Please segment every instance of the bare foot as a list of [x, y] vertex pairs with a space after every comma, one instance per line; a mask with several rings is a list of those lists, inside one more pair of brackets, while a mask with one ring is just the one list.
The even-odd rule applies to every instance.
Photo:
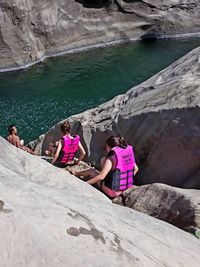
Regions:
[[46, 155], [51, 157], [52, 156], [52, 152], [48, 150], [46, 150], [45, 153]]
[[78, 176], [78, 171], [75, 170], [71, 170], [71, 173], [76, 176]]
[[78, 171], [74, 170], [71, 168], [69, 167], [71, 166], [66, 166], [68, 167], [64, 168], [72, 174], [76, 176], [77, 176]]

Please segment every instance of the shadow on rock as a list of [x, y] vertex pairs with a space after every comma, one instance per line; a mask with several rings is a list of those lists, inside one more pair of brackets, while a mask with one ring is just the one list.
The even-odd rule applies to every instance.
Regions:
[[114, 203], [122, 205], [144, 213], [156, 218], [162, 220], [171, 224], [186, 231], [194, 233], [198, 232], [200, 228], [200, 220], [199, 216], [200, 212], [200, 195], [198, 190], [191, 190], [175, 188], [167, 185], [161, 184], [153, 184], [149, 185], [145, 185], [137, 188], [135, 187], [126, 191], [119, 197], [114, 199]]
[[113, 2], [110, 0], [75, 0], [75, 2], [77, 2], [83, 5], [83, 7], [90, 8], [100, 8], [107, 7]]

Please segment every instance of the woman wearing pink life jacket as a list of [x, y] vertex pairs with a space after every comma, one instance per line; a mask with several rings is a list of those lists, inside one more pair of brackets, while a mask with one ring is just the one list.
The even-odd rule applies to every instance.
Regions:
[[66, 121], [65, 122], [61, 124], [61, 131], [63, 135], [63, 137], [58, 141], [57, 148], [52, 161], [51, 163], [56, 166], [59, 167], [66, 167], [66, 165], [72, 163], [75, 155], [78, 150], [80, 151], [80, 155], [78, 161], [76, 161], [76, 164], [80, 164], [79, 163], [84, 157], [86, 153], [80, 141], [80, 139], [79, 135], [71, 136], [70, 132], [71, 128], [69, 123], [70, 122]]
[[133, 186], [134, 182], [134, 176], [138, 171], [138, 167], [135, 162], [134, 154], [132, 146], [128, 145], [124, 139], [125, 138], [112, 136], [107, 139], [106, 146], [107, 156], [101, 160], [102, 169], [100, 173], [99, 173], [93, 169], [88, 170], [80, 172], [74, 172], [75, 175], [82, 176], [89, 176], [92, 178], [86, 182], [89, 184], [97, 184], [103, 191], [107, 195], [112, 198], [118, 196], [125, 190]]

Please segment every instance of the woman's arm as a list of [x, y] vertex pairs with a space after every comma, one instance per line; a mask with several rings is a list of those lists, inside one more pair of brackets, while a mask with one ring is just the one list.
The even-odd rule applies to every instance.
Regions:
[[136, 163], [135, 162], [134, 171], [134, 175], [136, 175], [136, 173], [137, 173], [139, 169]]
[[85, 157], [86, 153], [80, 141], [79, 140], [78, 148], [79, 146], [80, 153], [79, 160], [78, 158], [77, 164], [81, 163], [79, 162], [83, 160], [82, 159]]
[[54, 164], [56, 161], [60, 153], [62, 146], [61, 141], [61, 139], [58, 143], [57, 149], [55, 154], [54, 155], [53, 159], [51, 163], [52, 164]]
[[89, 184], [94, 184], [98, 182], [99, 181], [104, 180], [106, 176], [112, 168], [112, 162], [109, 158], [107, 159], [106, 160], [102, 170], [101, 171], [98, 175], [86, 182]]

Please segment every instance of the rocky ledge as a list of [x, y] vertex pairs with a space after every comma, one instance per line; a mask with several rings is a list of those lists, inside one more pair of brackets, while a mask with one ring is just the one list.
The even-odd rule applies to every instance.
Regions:
[[186, 189], [182, 189], [173, 187], [163, 184], [156, 183], [154, 184], [146, 185], [138, 187], [134, 187], [124, 191], [122, 195], [118, 197], [113, 200], [114, 203], [125, 206], [144, 213], [154, 217], [161, 220], [165, 221], [191, 233], [195, 234], [200, 239], [200, 194], [199, 190]]
[[79, 180], [64, 170], [56, 168], [38, 157], [30, 155], [23, 151], [16, 148], [0, 137], [0, 183], [1, 187], [0, 210], [1, 266], [7, 267], [18, 266], [38, 266], [43, 267], [81, 266], [138, 266], [199, 267], [200, 242], [195, 237], [171, 225], [136, 211], [113, 204], [106, 197], [91, 186]]
[[[199, 163], [200, 155], [200, 65], [200, 46], [167, 68], [143, 83], [129, 90], [126, 94], [118, 96], [106, 103], [95, 108], [69, 118], [73, 126], [74, 133], [80, 134], [83, 145], [87, 149], [88, 159], [94, 164], [98, 166], [100, 159], [104, 152], [103, 148], [107, 137], [112, 134], [118, 133], [124, 136], [135, 148], [136, 160], [140, 168], [137, 180], [139, 184], [159, 183], [163, 183], [178, 187], [200, 189], [200, 165]], [[57, 141], [61, 137], [60, 128], [60, 122], [52, 128], [49, 131], [39, 143], [37, 148], [43, 153], [48, 147], [49, 143]]]
[[152, 1], [144, 0], [61, 0], [57, 1], [47, 0], [40, 1], [30, 0], [26, 1], [20, 0], [0, 0], [0, 71], [12, 70], [21, 67], [25, 67], [44, 59], [46, 57], [65, 52], [81, 50], [93, 46], [100, 46], [121, 41], [128, 41], [140, 38], [152, 38], [169, 35], [196, 34], [200, 34], [200, 4], [199, 0], [189, 0], [185, 1], [173, 0], [156, 0]]

